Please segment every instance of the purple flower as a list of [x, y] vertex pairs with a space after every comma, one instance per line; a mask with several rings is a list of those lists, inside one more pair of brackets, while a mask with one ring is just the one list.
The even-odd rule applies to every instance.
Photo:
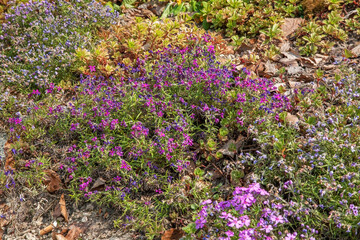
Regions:
[[206, 219], [202, 218], [199, 218], [201, 219], [197, 219], [195, 222], [196, 226], [196, 230], [197, 229], [203, 228], [205, 223], [207, 222]]

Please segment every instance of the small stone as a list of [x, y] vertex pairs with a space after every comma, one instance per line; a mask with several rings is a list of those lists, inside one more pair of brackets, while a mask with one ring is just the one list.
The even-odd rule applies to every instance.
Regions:
[[88, 218], [86, 216], [82, 218], [81, 221], [82, 222], [84, 223], [88, 221]]

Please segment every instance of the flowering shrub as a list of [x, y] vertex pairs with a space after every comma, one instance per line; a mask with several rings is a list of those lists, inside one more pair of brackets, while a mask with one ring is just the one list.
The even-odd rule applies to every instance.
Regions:
[[110, 23], [114, 23], [116, 17], [116, 13], [111, 13], [109, 9], [105, 8], [100, 4], [94, 1], [48, 1], [31, 1], [27, 3], [16, 6], [10, 14], [6, 14], [6, 22], [2, 24], [0, 32], [0, 49], [2, 49], [0, 56], [0, 81], [23, 86], [43, 86], [49, 83], [54, 82], [66, 81], [72, 78], [70, 70], [71, 63], [74, 58], [73, 54], [76, 48], [82, 47], [83, 48], [89, 47], [90, 41], [95, 41], [94, 34], [98, 27], [106, 28]]
[[[199, 236], [205, 239], [219, 239], [223, 240], [238, 239], [283, 239], [288, 240], [296, 238], [297, 233], [282, 232], [286, 223], [288, 223], [287, 217], [293, 213], [285, 209], [283, 205], [274, 201], [270, 202], [269, 197], [269, 193], [260, 187], [259, 183], [254, 183], [246, 187], [237, 187], [233, 193], [233, 197], [228, 201], [213, 202], [209, 199], [201, 203], [203, 206], [197, 217], [195, 224], [195, 229], [199, 229], [191, 237]], [[189, 233], [194, 229], [189, 225], [186, 229]]]

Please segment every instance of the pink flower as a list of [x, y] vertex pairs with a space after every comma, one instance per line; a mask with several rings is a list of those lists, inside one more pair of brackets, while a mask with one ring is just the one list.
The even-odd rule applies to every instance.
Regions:
[[91, 72], [95, 72], [96, 71], [95, 66], [89, 66], [89, 68]]
[[235, 217], [234, 217], [230, 218], [230, 219], [227, 225], [231, 227], [234, 227], [238, 229], [244, 226], [244, 223], [242, 221]]
[[232, 218], [232, 217], [231, 213], [224, 212], [223, 211], [219, 217], [223, 219], [227, 219], [226, 220], [230, 218]]
[[213, 200], [209, 199], [204, 201], [200, 204], [203, 205], [210, 204], [213, 202], [211, 201]]
[[272, 225], [266, 225], [265, 227], [260, 230], [262, 230], [266, 232], [266, 233], [270, 233], [273, 229]]
[[246, 215], [242, 216], [241, 215], [240, 220], [244, 223], [242, 224], [248, 227], [249, 226], [251, 222], [250, 218]]
[[292, 233], [288, 233], [284, 239], [285, 240], [295, 240], [297, 235], [296, 231], [295, 233], [291, 234]]
[[234, 232], [230, 230], [224, 233], [229, 237], [230, 237], [234, 236]]
[[279, 222], [281, 224], [285, 222], [284, 218], [282, 217], [284, 216], [279, 215], [275, 216], [277, 215], [271, 215], [270, 220], [274, 222], [276, 226]]

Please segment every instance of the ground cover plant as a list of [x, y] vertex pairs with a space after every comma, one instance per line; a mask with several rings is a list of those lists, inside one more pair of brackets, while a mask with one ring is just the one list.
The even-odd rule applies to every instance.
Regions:
[[[6, 20], [1, 29], [0, 122], [9, 136], [5, 147], [6, 158], [1, 160], [0, 195], [36, 195], [46, 191], [56, 194], [63, 191], [76, 205], [86, 201], [110, 207], [118, 214], [114, 226], [149, 239], [165, 238], [169, 229], [177, 229], [183, 239], [359, 239], [359, 183], [359, 83], [360, 79], [355, 53], [345, 52], [341, 61], [334, 60], [335, 75], [325, 74], [320, 68], [316, 73], [317, 81], [287, 90], [273, 79], [260, 77], [251, 72], [245, 67], [222, 61], [221, 56], [228, 51], [227, 42], [216, 34], [203, 31], [183, 15], [175, 19], [135, 18], [128, 24], [120, 24], [119, 13], [105, 4], [87, 1], [58, 1], [36, 1], [18, 5], [6, 15]], [[350, 19], [341, 18], [340, 9], [353, 9], [357, 2], [322, 1], [319, 5], [310, 1], [276, 2], [271, 6], [262, 1], [246, 1], [230, 2], [212, 1], [210, 5], [203, 3], [202, 16], [219, 28], [229, 27], [228, 33], [255, 37], [262, 33], [269, 50], [276, 52], [281, 19], [299, 14], [327, 13], [326, 17], [311, 20], [295, 33], [304, 36], [295, 41], [303, 55], [313, 55], [322, 49], [318, 42], [322, 39], [345, 40], [343, 26], [348, 27], [349, 35], [356, 34], [359, 10], [354, 10]], [[226, 13], [232, 9], [239, 11], [255, 11], [248, 18], [248, 23], [235, 24], [240, 30], [222, 22]], [[1, 219], [11, 219], [11, 213], [2, 214]], [[301, 41], [312, 40], [313, 45]], [[279, 77], [284, 85], [286, 79]], [[269, 11], [269, 16], [261, 14]], [[321, 36], [325, 31], [329, 36]]]
[[99, 27], [105, 28], [111, 23], [115, 24], [116, 14], [110, 12], [110, 8], [103, 8], [102, 5], [94, 1], [57, 1], [56, 3], [49, 1], [36, 1], [20, 5], [15, 8], [13, 13], [4, 15], [7, 21], [2, 26], [0, 33], [1, 43], [0, 47], [2, 50], [0, 57], [1, 81], [24, 86], [35, 85], [40, 87], [52, 82], [57, 83], [61, 81], [67, 81], [71, 79], [70, 66], [73, 58], [73, 54], [77, 48], [84, 48], [89, 47], [89, 41], [94, 41], [96, 37], [95, 33]]

